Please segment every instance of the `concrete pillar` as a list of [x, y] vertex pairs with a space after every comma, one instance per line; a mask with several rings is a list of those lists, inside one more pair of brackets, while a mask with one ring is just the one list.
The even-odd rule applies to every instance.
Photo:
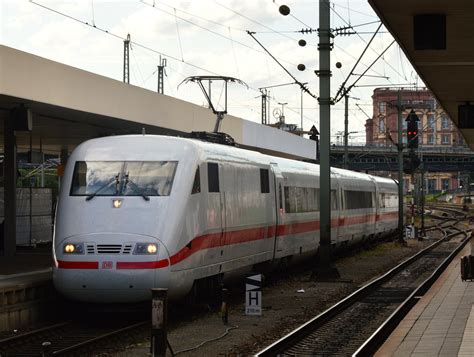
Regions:
[[67, 162], [69, 156], [68, 153], [68, 148], [66, 147], [67, 148], [62, 148], [60, 154], [60, 163], [65, 166]]
[[58, 191], [60, 191], [61, 186], [62, 182], [62, 178], [64, 173], [65, 165], [67, 164], [68, 158], [68, 149], [67, 147], [65, 148], [61, 148], [60, 155], [60, 164], [58, 168]]

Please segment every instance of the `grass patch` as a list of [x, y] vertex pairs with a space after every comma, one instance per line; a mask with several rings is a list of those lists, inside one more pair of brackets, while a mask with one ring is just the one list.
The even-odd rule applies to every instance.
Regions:
[[375, 246], [369, 247], [361, 251], [357, 254], [357, 258], [365, 258], [374, 256], [378, 256], [382, 255], [386, 252], [395, 248], [399, 246], [399, 245], [398, 241], [393, 241], [391, 242], [386, 242], [378, 244]]

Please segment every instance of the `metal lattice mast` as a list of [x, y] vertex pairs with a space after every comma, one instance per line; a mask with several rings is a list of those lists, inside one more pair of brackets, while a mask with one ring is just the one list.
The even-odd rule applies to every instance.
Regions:
[[123, 69], [123, 82], [128, 84], [130, 83], [130, 79], [129, 72], [130, 71], [129, 64], [129, 60], [130, 40], [130, 34], [128, 34], [126, 39], [124, 41], [124, 50]]
[[162, 59], [160, 55], [160, 64], [158, 67], [158, 78], [157, 89], [158, 93], [163, 94], [164, 94], [164, 81], [165, 69], [167, 62], [168, 61], [164, 58]]
[[264, 90], [261, 90], [262, 95], [261, 96], [261, 114], [262, 124], [264, 125], [268, 124], [267, 111], [267, 106], [268, 94], [267, 89], [262, 89]]

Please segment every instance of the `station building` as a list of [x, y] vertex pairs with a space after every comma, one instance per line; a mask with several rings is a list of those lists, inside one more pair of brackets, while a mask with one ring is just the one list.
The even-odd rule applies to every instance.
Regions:
[[[406, 131], [407, 124], [405, 120], [412, 108], [420, 120], [418, 124], [419, 132], [419, 146], [418, 153], [419, 157], [424, 152], [453, 152], [466, 149], [467, 145], [460, 132], [429, 90], [425, 87], [395, 88], [391, 87], [375, 88], [372, 98], [373, 102], [373, 117], [366, 120], [366, 146], [390, 147], [398, 142], [398, 114], [397, 103], [398, 93], [400, 93], [403, 109], [403, 135], [402, 140], [405, 145], [407, 141]], [[427, 193], [434, 193], [456, 189], [462, 185], [465, 173], [455, 172], [443, 172], [439, 173], [426, 173], [425, 178], [425, 185]], [[405, 188], [414, 182], [410, 175], [405, 177]]]

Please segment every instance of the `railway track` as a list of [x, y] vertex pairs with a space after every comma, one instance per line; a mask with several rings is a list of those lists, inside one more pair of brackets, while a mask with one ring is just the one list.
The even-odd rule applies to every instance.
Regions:
[[324, 356], [351, 355], [356, 353], [361, 356], [371, 355], [392, 330], [409, 310], [428, 289], [449, 263], [469, 240], [468, 232], [457, 229], [454, 224], [447, 222], [453, 220], [457, 222], [462, 218], [459, 212], [450, 212], [450, 217], [441, 217], [442, 222], [428, 229], [448, 230], [453, 231], [414, 256], [397, 266], [381, 277], [366, 285], [324, 312], [257, 354], [257, 356], [292, 355], [307, 355]]
[[63, 322], [19, 335], [0, 340], [0, 356], [41, 356], [86, 355], [92, 352], [97, 352], [99, 345], [118, 339], [122, 339], [132, 334], [143, 333], [145, 329], [149, 329], [149, 320], [145, 321], [115, 321], [107, 323], [90, 323], [73, 321]]

